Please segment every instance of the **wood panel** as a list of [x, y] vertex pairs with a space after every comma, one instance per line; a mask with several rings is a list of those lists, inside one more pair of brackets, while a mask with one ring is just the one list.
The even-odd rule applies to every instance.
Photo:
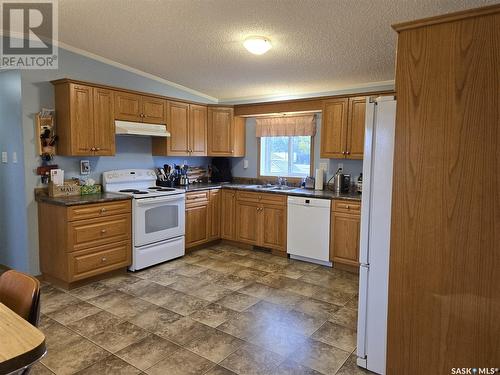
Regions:
[[348, 119], [347, 115], [348, 107], [348, 98], [342, 98], [325, 101], [323, 109], [321, 129], [321, 146], [320, 155], [324, 158], [343, 158], [347, 148], [347, 127]]
[[234, 151], [233, 146], [233, 109], [224, 107], [212, 107], [208, 109], [208, 156], [232, 156]]
[[354, 98], [349, 98], [348, 123], [347, 127], [348, 131], [347, 136], [347, 148], [346, 146], [347, 153], [346, 158], [351, 159], [363, 159], [364, 147], [365, 120], [366, 110], [366, 97], [356, 97]]
[[142, 106], [142, 115], [143, 121], [147, 123], [162, 124], [166, 124], [166, 112], [167, 102], [166, 100], [148, 96], [142, 96], [141, 100]]
[[80, 155], [82, 156], [93, 155], [94, 141], [94, 127], [93, 123], [94, 119], [93, 102], [93, 94], [92, 87], [80, 85], [71, 85], [69, 93], [70, 95], [70, 121], [71, 125], [70, 152], [71, 155]]
[[207, 154], [207, 106], [189, 105], [189, 152], [190, 156], [206, 156]]
[[142, 122], [142, 117], [141, 115], [142, 111], [141, 96], [136, 94], [131, 93], [122, 91], [114, 91], [115, 107], [114, 118], [118, 120], [131, 121]]
[[387, 374], [450, 374], [451, 368], [474, 367], [497, 368], [500, 355], [500, 289], [497, 282], [500, 263], [500, 94], [500, 8], [497, 4], [485, 16], [477, 11], [448, 16], [432, 22], [425, 22], [417, 28], [400, 27], [397, 57], [396, 83], [398, 100], [396, 121], [389, 291], [387, 361]]
[[114, 102], [113, 91], [99, 88], [93, 88], [93, 119], [95, 154], [97, 156], [111, 156], [115, 154], [115, 136], [114, 113]]
[[188, 248], [208, 241], [209, 237], [208, 230], [209, 232], [209, 221], [208, 202], [199, 205], [191, 206], [186, 206], [186, 225], [185, 223], [186, 231], [185, 238], [186, 248]]
[[257, 203], [242, 201], [236, 201], [236, 240], [242, 242], [255, 245], [259, 244], [260, 240], [260, 226], [261, 228], [260, 212], [261, 206]]
[[360, 216], [358, 215], [348, 214], [340, 212], [332, 212], [331, 218], [330, 255], [330, 260], [332, 261], [354, 266], [359, 266], [359, 252], [360, 230]]
[[209, 210], [210, 218], [210, 224], [209, 239], [213, 240], [217, 239], [221, 237], [221, 193], [221, 189], [210, 190]]
[[235, 214], [236, 194], [234, 191], [228, 190], [223, 189], [221, 197], [221, 238], [229, 240], [235, 240]]
[[233, 148], [232, 157], [244, 157], [246, 154], [246, 119], [242, 117], [238, 117], [234, 116], [233, 133]]

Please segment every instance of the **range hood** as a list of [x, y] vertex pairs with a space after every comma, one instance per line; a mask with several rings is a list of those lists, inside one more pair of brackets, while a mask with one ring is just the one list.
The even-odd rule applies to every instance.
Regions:
[[118, 135], [131, 135], [146, 136], [165, 137], [169, 137], [172, 135], [167, 130], [166, 125], [158, 124], [152, 124], [137, 122], [131, 122], [127, 121], [115, 120], [115, 133]]

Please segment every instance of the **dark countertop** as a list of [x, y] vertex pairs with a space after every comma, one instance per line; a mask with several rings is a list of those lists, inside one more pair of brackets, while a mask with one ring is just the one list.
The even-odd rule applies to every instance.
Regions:
[[196, 183], [198, 184], [193, 184], [186, 187], [186, 192], [195, 191], [215, 189], [221, 188], [230, 189], [252, 191], [257, 192], [277, 194], [325, 199], [337, 199], [361, 201], [361, 194], [355, 192], [339, 193], [329, 190], [315, 190], [298, 188], [290, 190], [272, 190], [255, 188], [255, 185], [224, 183]]
[[121, 194], [107, 193], [103, 193], [84, 195], [69, 196], [53, 197], [48, 196], [47, 192], [42, 190], [35, 192], [37, 202], [43, 202], [49, 204], [64, 206], [71, 206], [88, 204], [108, 202], [115, 201], [130, 200], [132, 197], [125, 195]]

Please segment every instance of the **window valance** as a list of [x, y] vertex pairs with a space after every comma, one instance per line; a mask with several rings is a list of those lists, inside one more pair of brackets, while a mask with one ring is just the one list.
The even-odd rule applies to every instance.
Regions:
[[264, 117], [256, 119], [256, 137], [270, 137], [293, 136], [314, 136], [316, 132], [316, 127], [315, 114], [310, 115], [301, 115], [295, 116], [291, 115], [276, 117]]

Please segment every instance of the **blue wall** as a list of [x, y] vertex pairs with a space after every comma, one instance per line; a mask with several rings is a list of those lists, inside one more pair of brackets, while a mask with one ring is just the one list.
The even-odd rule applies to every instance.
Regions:
[[[17, 71], [2, 71], [0, 75], [0, 152], [8, 152], [8, 163], [0, 163], [0, 263], [27, 272], [29, 272], [27, 246], [27, 215], [24, 198], [25, 182], [23, 148], [23, 135], [21, 123], [22, 106], [21, 101], [21, 74]], [[17, 163], [13, 162], [13, 152], [17, 153]]]
[[[42, 108], [54, 108], [54, 95], [53, 86], [49, 81], [62, 78], [68, 78], [105, 84], [113, 86], [206, 103], [213, 102], [203, 96], [198, 96], [190, 92], [142, 76], [63, 49], [59, 49], [59, 70], [27, 70], [21, 72], [22, 104], [22, 124], [24, 147], [24, 169], [25, 189], [24, 204], [28, 228], [24, 253], [27, 253], [27, 258], [22, 267], [33, 274], [39, 274], [37, 205], [34, 199], [34, 188], [40, 185], [40, 179], [33, 171], [40, 163], [40, 159], [36, 152], [34, 129], [34, 115]], [[208, 158], [155, 158], [151, 156], [151, 138], [133, 137], [128, 138], [120, 136], [117, 140], [117, 156], [96, 158], [56, 157], [54, 162], [64, 169], [67, 177], [79, 175], [79, 159], [90, 159], [93, 171], [91, 177], [100, 181], [100, 174], [107, 170], [125, 168], [150, 168], [168, 163], [181, 163], [185, 160], [194, 165], [204, 165], [208, 164]], [[27, 225], [19, 221], [16, 225]]]
[[[256, 178], [258, 169], [257, 160], [258, 162], [258, 151], [256, 133], [256, 118], [246, 118], [246, 156], [243, 158], [235, 158], [233, 161], [233, 175], [239, 177]], [[362, 160], [328, 159], [324, 159], [320, 158], [321, 121], [321, 113], [316, 113], [316, 135], [314, 139], [314, 170], [318, 169], [321, 163], [327, 163], [328, 166], [327, 179], [333, 176], [337, 169], [339, 163], [343, 163], [343, 170], [345, 174], [351, 174], [355, 181], [362, 171], [363, 164]], [[248, 160], [249, 165], [247, 169], [243, 168], [244, 164], [244, 160]]]

